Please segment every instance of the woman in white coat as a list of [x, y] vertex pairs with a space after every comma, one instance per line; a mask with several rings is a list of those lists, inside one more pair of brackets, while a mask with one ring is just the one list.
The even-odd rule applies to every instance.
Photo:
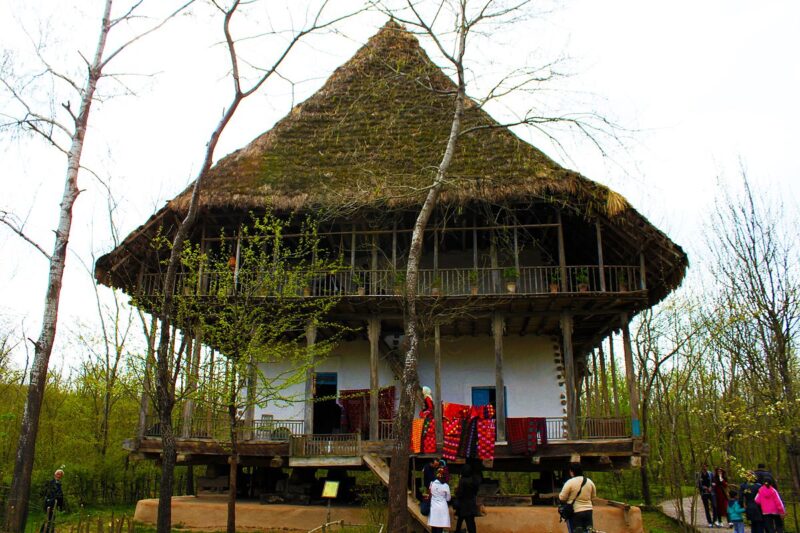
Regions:
[[430, 512], [428, 518], [428, 524], [431, 528], [432, 533], [440, 533], [445, 529], [449, 529], [451, 524], [449, 508], [447, 503], [451, 498], [450, 486], [444, 480], [445, 472], [443, 468], [439, 468], [436, 473], [436, 479], [430, 485], [428, 490], [431, 498]]

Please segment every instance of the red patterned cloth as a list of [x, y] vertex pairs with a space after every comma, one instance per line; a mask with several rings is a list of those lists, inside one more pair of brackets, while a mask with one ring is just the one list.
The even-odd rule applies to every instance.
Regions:
[[411, 453], [420, 453], [421, 449], [422, 438], [422, 434], [424, 419], [416, 419], [412, 421], [411, 444]]
[[486, 460], [490, 460], [494, 458], [496, 434], [496, 427], [494, 419], [482, 419], [477, 421], [477, 432], [478, 436], [477, 443], [477, 455], [479, 459]]
[[464, 422], [463, 418], [456, 418], [445, 423], [444, 430], [444, 444], [443, 457], [448, 460], [452, 460], [457, 457], [459, 449], [459, 444]]
[[537, 451], [539, 446], [547, 444], [546, 422], [546, 418], [537, 418], [528, 417], [524, 418], [508, 418], [506, 422], [507, 426], [507, 436], [512, 453], [517, 454], [532, 455]]
[[433, 418], [426, 418], [423, 420], [422, 441], [422, 453], [436, 453], [435, 422]]
[[459, 404], [453, 403], [443, 402], [443, 417], [446, 419], [466, 418], [471, 406]]

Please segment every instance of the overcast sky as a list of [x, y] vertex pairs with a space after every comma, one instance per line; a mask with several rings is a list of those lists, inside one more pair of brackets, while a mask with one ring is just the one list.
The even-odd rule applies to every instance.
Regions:
[[[681, 0], [670, 2], [577, 0], [539, 5], [540, 14], [475, 39], [467, 52], [474, 80], [471, 94], [479, 96], [481, 84], [502, 72], [564, 58], [558, 69], [571, 75], [536, 96], [524, 95], [488, 109], [502, 120], [524, 110], [533, 100], [550, 112], [595, 111], [622, 125], [623, 146], [608, 143], [606, 156], [574, 137], [561, 137], [566, 154], [539, 136], [521, 130], [516, 132], [565, 165], [624, 194], [636, 208], [687, 250], [695, 269], [702, 254], [701, 228], [718, 194], [720, 177], [728, 187], [739, 187], [740, 166], [744, 166], [756, 187], [783, 198], [789, 209], [797, 210], [799, 166], [796, 127], [800, 122], [800, 70], [796, 59], [800, 46], [800, 1]], [[110, 97], [93, 109], [84, 163], [108, 183], [119, 203], [116, 215], [122, 238], [193, 180], [207, 139], [228, 99], [225, 57], [218, 45], [219, 25], [204, 11], [178, 20], [120, 57], [110, 70], [125, 74], [125, 88], [136, 95], [124, 95], [120, 85], [105, 83], [102, 93]], [[222, 139], [217, 158], [246, 144], [313, 92], [386, 21], [383, 15], [367, 14], [341, 25], [339, 34], [316, 37], [297, 50], [282, 73], [296, 84], [278, 80], [242, 108]], [[0, 45], [18, 73], [34, 67], [31, 42], [44, 29], [51, 45], [45, 52], [53, 65], [72, 65], [64, 71], [79, 69], [80, 53], [91, 57], [102, 1], [0, 0]], [[0, 136], [1, 209], [11, 210], [27, 220], [25, 229], [50, 251], [65, 172], [64, 158], [35, 139]], [[111, 248], [103, 189], [86, 171], [79, 178], [84, 192], [78, 200], [62, 299], [57, 361], [63, 356], [67, 331], [80, 321], [92, 322], [95, 311], [91, 278], [84, 267]], [[28, 337], [38, 336], [48, 266], [43, 256], [0, 227], [0, 320], [14, 327], [23, 324]], [[267, 22], [254, 16], [246, 22], [260, 29]], [[3, 97], [0, 110], [11, 111], [11, 103]], [[437, 61], [430, 42], [422, 44]], [[283, 14], [272, 14], [276, 26]]]

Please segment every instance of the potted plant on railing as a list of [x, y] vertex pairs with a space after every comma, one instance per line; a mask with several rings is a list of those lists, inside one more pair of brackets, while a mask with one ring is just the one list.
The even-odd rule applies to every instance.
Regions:
[[577, 287], [580, 292], [587, 292], [589, 288], [589, 273], [587, 268], [585, 267], [578, 269], [575, 276]]
[[628, 277], [626, 272], [623, 271], [618, 274], [617, 278], [618, 284], [618, 290], [621, 292], [628, 292], [629, 288], [628, 281]]
[[517, 282], [519, 275], [519, 271], [514, 267], [506, 267], [503, 272], [503, 278], [506, 283], [507, 291], [510, 293], [515, 293], [517, 286]]
[[356, 289], [356, 294], [359, 296], [365, 296], [365, 287], [363, 278], [358, 274], [353, 274], [352, 281]]
[[473, 270], [468, 273], [468, 279], [470, 287], [471, 293], [474, 296], [478, 294], [478, 280], [479, 278], [477, 270]]
[[442, 284], [442, 280], [441, 276], [437, 274], [433, 279], [431, 285], [431, 295], [436, 297], [440, 296]]
[[549, 289], [551, 293], [558, 293], [560, 288], [560, 274], [558, 270], [554, 270], [550, 275], [549, 280]]
[[396, 271], [394, 278], [394, 293], [399, 296], [403, 294], [405, 286], [406, 280], [406, 271]]

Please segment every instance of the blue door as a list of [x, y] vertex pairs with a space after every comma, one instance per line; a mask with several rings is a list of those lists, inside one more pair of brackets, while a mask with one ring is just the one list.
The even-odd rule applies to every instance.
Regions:
[[[490, 404], [496, 406], [496, 387], [472, 387], [472, 405], [477, 406], [487, 405]], [[507, 388], [504, 386], [504, 415], [507, 415], [507, 408], [508, 404], [507, 399]]]

